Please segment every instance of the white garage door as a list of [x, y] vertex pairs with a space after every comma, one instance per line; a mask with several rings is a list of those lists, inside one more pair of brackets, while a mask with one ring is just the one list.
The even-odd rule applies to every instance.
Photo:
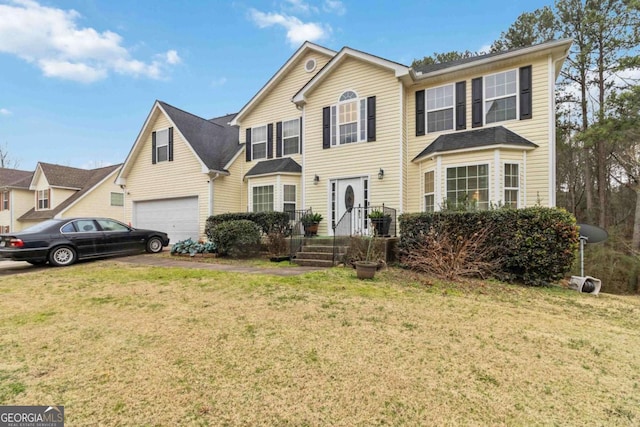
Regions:
[[198, 222], [198, 197], [181, 198], [134, 202], [133, 211], [133, 226], [139, 228], [157, 230], [165, 232], [169, 235], [171, 245], [188, 238], [196, 240], [200, 237], [200, 232]]

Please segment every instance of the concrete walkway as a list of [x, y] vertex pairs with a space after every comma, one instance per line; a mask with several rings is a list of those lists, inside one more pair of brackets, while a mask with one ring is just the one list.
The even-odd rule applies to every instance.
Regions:
[[200, 262], [184, 257], [173, 257], [159, 256], [155, 254], [143, 254], [118, 258], [116, 261], [134, 264], [150, 266], [188, 268], [251, 274], [264, 274], [285, 277], [299, 275], [311, 272], [325, 270], [325, 268], [319, 267], [299, 267], [273, 268], [227, 264]]

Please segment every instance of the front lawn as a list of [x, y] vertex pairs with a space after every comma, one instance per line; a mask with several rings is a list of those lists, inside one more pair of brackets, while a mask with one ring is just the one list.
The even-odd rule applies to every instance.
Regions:
[[68, 425], [314, 425], [631, 425], [640, 423], [640, 298], [605, 295], [596, 297], [556, 288], [529, 288], [493, 283], [457, 285], [438, 283], [424, 286], [407, 277], [406, 272], [391, 270], [378, 274], [373, 282], [357, 281], [352, 270], [339, 268], [286, 278], [255, 274], [247, 275], [201, 270], [133, 266], [115, 259], [6, 277], [0, 283], [0, 405], [64, 405]]

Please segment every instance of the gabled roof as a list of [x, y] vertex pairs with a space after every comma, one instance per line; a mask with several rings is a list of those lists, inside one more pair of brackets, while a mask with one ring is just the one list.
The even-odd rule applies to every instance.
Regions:
[[315, 51], [333, 57], [336, 53], [335, 51], [310, 42], [306, 41], [280, 68], [262, 88], [251, 99], [248, 103], [243, 106], [234, 119], [231, 124], [236, 125], [262, 98], [273, 86], [283, 79], [290, 66], [297, 61], [300, 56], [310, 50]]
[[394, 71], [396, 77], [401, 78], [409, 78], [410, 69], [408, 66], [374, 55], [348, 47], [343, 47], [320, 71], [295, 94], [292, 100], [298, 105], [302, 105], [306, 102], [305, 97], [308, 92], [323, 81], [332, 71], [336, 67], [349, 57], [356, 58], [387, 69]]
[[528, 150], [538, 147], [536, 144], [502, 126], [497, 126], [466, 131], [444, 134], [439, 136], [411, 161], [415, 161], [434, 154], [454, 151], [480, 149], [495, 146], [509, 147]]
[[221, 117], [207, 120], [172, 106], [162, 101], [158, 102], [200, 159], [209, 170], [224, 171], [225, 166], [241, 147], [238, 141], [239, 132], [238, 127], [229, 125], [236, 114], [231, 114]]
[[202, 173], [217, 172], [227, 173], [226, 166], [242, 149], [244, 145], [239, 143], [238, 136], [238, 127], [228, 124], [234, 119], [235, 113], [208, 120], [182, 110], [162, 101], [156, 100], [131, 149], [116, 180], [117, 184], [125, 184], [127, 175], [138, 156], [144, 143], [147, 128], [151, 125], [151, 120], [156, 113], [166, 115], [174, 128], [174, 132], [179, 132], [202, 166]]
[[302, 167], [291, 158], [287, 157], [288, 158], [273, 159], [259, 162], [245, 174], [245, 178], [255, 176], [283, 173], [296, 174], [300, 174], [302, 171]]
[[[68, 182], [59, 176], [54, 176], [53, 181], [59, 183], [70, 183], [79, 176], [84, 176], [87, 180], [80, 186], [79, 190], [53, 209], [47, 210], [36, 210], [33, 208], [18, 218], [18, 221], [39, 221], [53, 218], [67, 209], [71, 207], [96, 187], [118, 171], [122, 165], [120, 164], [90, 170], [74, 168], [63, 166], [39, 163], [39, 166], [47, 165], [44, 169], [59, 172], [63, 170], [63, 168], [73, 176]], [[50, 185], [68, 188], [72, 188], [67, 185], [54, 185], [45, 171], [45, 175]]]
[[19, 169], [0, 168], [0, 188], [6, 188], [29, 189], [30, 184], [33, 176], [33, 172], [29, 171], [17, 170]]
[[89, 170], [41, 162], [39, 162], [33, 175], [33, 179], [30, 187], [34, 191], [37, 178], [39, 177], [39, 174], [43, 174], [48, 182], [49, 186], [53, 187], [66, 188], [80, 190], [93, 175], [93, 170]]

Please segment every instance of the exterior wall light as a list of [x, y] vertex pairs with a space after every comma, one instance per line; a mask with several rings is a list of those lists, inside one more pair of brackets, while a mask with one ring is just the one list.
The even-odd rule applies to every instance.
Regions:
[[317, 175], [315, 175], [313, 180], [314, 184], [318, 184], [320, 179], [321, 178]]
[[382, 180], [384, 176], [384, 170], [381, 168], [380, 167], [378, 174], [378, 179]]

